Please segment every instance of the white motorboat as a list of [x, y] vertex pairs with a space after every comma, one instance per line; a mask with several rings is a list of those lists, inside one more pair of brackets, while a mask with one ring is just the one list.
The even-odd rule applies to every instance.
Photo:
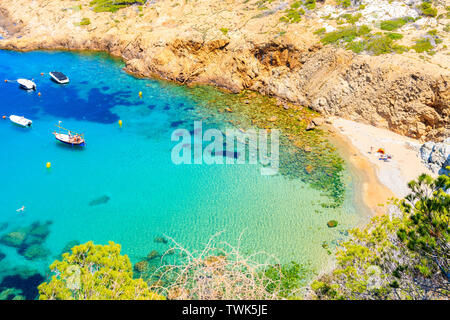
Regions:
[[32, 123], [32, 121], [23, 117], [24, 116], [11, 115], [9, 118], [11, 122], [12, 122], [20, 126], [25, 127], [31, 127]]
[[36, 90], [36, 85], [33, 81], [25, 79], [17, 79], [17, 83], [23, 88], [27, 90]]
[[60, 84], [65, 84], [69, 83], [69, 78], [61, 72], [55, 71], [53, 71], [49, 73], [49, 74], [54, 81]]

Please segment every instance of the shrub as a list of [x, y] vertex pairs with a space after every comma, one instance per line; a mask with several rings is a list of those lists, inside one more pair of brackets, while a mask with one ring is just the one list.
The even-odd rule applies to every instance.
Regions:
[[398, 40], [403, 38], [403, 35], [398, 33], [385, 33], [386, 37], [387, 36], [393, 40]]
[[312, 10], [316, 7], [316, 0], [305, 0], [304, 5], [307, 9]]
[[381, 22], [380, 27], [382, 30], [391, 31], [395, 30], [402, 27], [403, 26], [407, 23], [414, 20], [414, 19], [410, 17], [405, 17], [407, 18], [400, 18], [391, 20], [383, 21]]
[[291, 8], [292, 9], [288, 9], [285, 11], [286, 15], [280, 18], [280, 21], [288, 23], [299, 23], [297, 22], [301, 21], [301, 16], [306, 12], [301, 8], [297, 9]]
[[84, 18], [80, 21], [79, 25], [81, 26], [90, 25], [91, 23], [89, 18]]
[[355, 15], [349, 14], [344, 14], [339, 17], [345, 19], [347, 23], [354, 24], [362, 17], [362, 14], [360, 13], [356, 13]]
[[395, 44], [393, 39], [389, 36], [384, 35], [380, 36], [374, 36], [369, 39], [366, 46], [366, 50], [371, 52], [372, 54], [377, 55], [395, 52], [400, 53], [406, 51], [406, 48], [399, 46]]
[[436, 179], [423, 174], [415, 181], [409, 183], [410, 194], [400, 201], [394, 201], [397, 210], [389, 215], [373, 218], [371, 222], [362, 229], [351, 230], [351, 239], [343, 244], [337, 253], [337, 267], [333, 272], [322, 276], [311, 284], [311, 289], [318, 299], [367, 299], [371, 300], [404, 299], [448, 299], [449, 295], [450, 261], [449, 247], [450, 236], [449, 221], [450, 195], [444, 191], [450, 189], [450, 177], [442, 175]]
[[122, 8], [128, 7], [128, 6], [136, 4], [140, 5], [144, 5], [146, 1], [144, 0], [91, 0], [90, 4], [95, 12], [115, 12]]
[[343, 41], [344, 42], [349, 42], [353, 41], [357, 37], [366, 35], [370, 32], [370, 28], [368, 26], [364, 25], [358, 28], [354, 26], [350, 27], [342, 28], [338, 30], [328, 33], [327, 32], [321, 40], [322, 44], [328, 44], [335, 43]]
[[351, 42], [347, 44], [346, 49], [350, 50], [356, 53], [360, 53], [361, 52], [365, 49], [366, 43], [363, 41], [359, 41], [357, 42]]
[[326, 29], [324, 28], [321, 28], [317, 29], [317, 30], [313, 32], [313, 34], [320, 35], [324, 34], [326, 31]]
[[429, 51], [433, 49], [433, 46], [428, 38], [423, 38], [416, 40], [414, 45], [411, 48], [415, 50], [418, 53], [422, 53], [426, 51]]
[[227, 243], [215, 241], [216, 235], [211, 238], [203, 250], [189, 251], [175, 242], [171, 250], [178, 252], [178, 256], [183, 257], [174, 264], [163, 264], [152, 274], [148, 280], [151, 284], [152, 290], [165, 295], [170, 299], [197, 300], [217, 300], [278, 299], [282, 297], [298, 297], [300, 287], [305, 284], [306, 271], [303, 266], [293, 262], [286, 265], [281, 265], [268, 255], [259, 253], [246, 257], [236, 248]]
[[432, 7], [431, 3], [427, 2], [423, 2], [419, 7], [421, 11], [421, 13], [425, 16], [436, 17], [437, 13], [437, 9], [433, 7]]
[[337, 0], [337, 4], [343, 6], [341, 7], [347, 8], [351, 6], [351, 0]]

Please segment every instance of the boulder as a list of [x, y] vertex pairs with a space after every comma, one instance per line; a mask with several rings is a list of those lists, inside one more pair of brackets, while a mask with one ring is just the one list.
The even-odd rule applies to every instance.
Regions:
[[144, 260], [137, 262], [134, 266], [134, 270], [141, 273], [147, 271], [148, 267], [148, 262], [145, 260]]
[[43, 246], [38, 244], [35, 244], [30, 246], [23, 251], [19, 252], [20, 253], [28, 260], [33, 260], [42, 259], [48, 256], [49, 254], [49, 250], [44, 247]]
[[337, 226], [338, 224], [339, 223], [335, 220], [331, 220], [327, 222], [327, 226], [330, 228], [333, 228]]
[[444, 174], [448, 172], [446, 167], [450, 166], [450, 138], [448, 138], [442, 142], [435, 143], [430, 141], [423, 144], [419, 151], [419, 155], [422, 160], [427, 167], [432, 171], [437, 174]]
[[158, 243], [162, 243], [166, 244], [168, 243], [167, 239], [163, 238], [165, 237], [160, 236], [159, 237], [155, 237], [154, 240], [154, 242]]
[[147, 257], [147, 260], [151, 260], [160, 256], [161, 255], [157, 252], [159, 251], [153, 250], [147, 255], [146, 259]]
[[0, 243], [1, 243], [8, 246], [15, 247], [21, 247], [24, 242], [26, 237], [26, 233], [21, 231], [14, 231], [4, 235], [0, 238]]

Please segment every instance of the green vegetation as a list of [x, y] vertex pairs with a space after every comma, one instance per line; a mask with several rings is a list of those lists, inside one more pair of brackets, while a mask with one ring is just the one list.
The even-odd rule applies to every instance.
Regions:
[[437, 9], [433, 7], [432, 6], [430, 2], [423, 1], [419, 8], [421, 11], [422, 15], [426, 16], [435, 17], [436, 17], [437, 13]]
[[374, 35], [368, 39], [365, 46], [365, 50], [370, 52], [375, 55], [377, 55], [395, 52], [397, 53], [401, 53], [407, 50], [405, 47], [397, 45], [392, 38], [392, 36], [386, 35]]
[[430, 52], [433, 48], [433, 46], [428, 38], [423, 38], [416, 40], [415, 44], [410, 48], [414, 49], [417, 53]]
[[404, 200], [394, 202], [398, 211], [389, 215], [373, 218], [370, 224], [361, 230], [357, 229], [351, 231], [351, 239], [344, 244], [337, 254], [337, 268], [330, 274], [325, 275], [313, 282], [311, 288], [318, 299], [446, 299], [450, 294], [450, 289], [448, 285], [450, 278], [449, 225], [450, 221], [450, 195], [444, 191], [450, 189], [450, 176], [443, 175], [435, 179], [423, 174], [416, 180], [407, 184], [411, 192]]
[[223, 34], [224, 35], [226, 36], [227, 35], [229, 30], [227, 29], [229, 28], [220, 28], [220, 30]]
[[415, 20], [411, 17], [404, 17], [406, 18], [401, 18], [390, 20], [382, 21], [380, 25], [381, 30], [392, 31], [402, 27], [403, 26], [407, 23]]
[[[407, 50], [407, 48], [396, 44], [395, 40], [402, 38], [400, 34], [390, 33], [384, 35], [382, 34], [371, 34], [368, 26], [363, 25], [359, 27], [354, 26], [342, 28], [336, 31], [324, 34], [321, 40], [322, 43], [327, 44], [343, 45], [343, 47], [356, 53], [359, 53], [365, 51], [369, 52], [375, 55], [390, 53], [394, 52], [401, 53]], [[358, 38], [362, 40], [353, 41]]]
[[305, 12], [303, 8], [292, 8], [292, 6], [291, 4], [291, 8], [286, 10], [285, 12], [285, 16], [280, 17], [280, 19], [278, 19], [282, 22], [291, 23], [297, 23], [301, 21], [301, 16], [305, 14]]
[[321, 42], [324, 44], [328, 44], [353, 41], [355, 38], [366, 35], [370, 32], [370, 28], [364, 25], [360, 27], [353, 26], [349, 27], [341, 28], [335, 31], [327, 33], [322, 37]]
[[316, 0], [305, 0], [304, 5], [307, 9], [311, 10], [315, 9], [316, 5]]
[[398, 33], [385, 33], [385, 35], [393, 40], [398, 40], [403, 38], [403, 35]]
[[324, 28], [320, 28], [315, 31], [313, 33], [317, 35], [321, 35], [325, 33], [326, 31], [326, 29]]
[[349, 43], [344, 47], [348, 50], [350, 50], [356, 53], [360, 53], [361, 52], [365, 49], [366, 45], [367, 44], [363, 41], [354, 41]]
[[338, 23], [343, 22], [341, 19], [344, 19], [347, 23], [354, 24], [359, 21], [359, 20], [362, 16], [362, 14], [361, 13], [357, 13], [353, 15], [351, 14], [344, 14], [339, 17]]
[[304, 8], [311, 10], [315, 9], [316, 5], [316, 0], [306, 0], [303, 2], [300, 0], [293, 2], [290, 6], [290, 8], [285, 10], [285, 15], [279, 18], [281, 19], [278, 19], [282, 22], [289, 23], [297, 23], [301, 21], [301, 16], [305, 14], [305, 12]]
[[81, 26], [90, 25], [91, 23], [89, 18], [84, 18], [80, 21], [79, 25]]
[[128, 7], [128, 6], [136, 4], [141, 5], [145, 4], [145, 0], [91, 0], [90, 4], [95, 12], [115, 12], [122, 8]]
[[341, 7], [347, 8], [351, 6], [351, 0], [337, 0], [337, 4], [343, 6]]
[[126, 300], [133, 299], [148, 300], [163, 299], [163, 297], [150, 291], [146, 283], [141, 279], [133, 279], [132, 266], [129, 258], [125, 255], [120, 255], [121, 246], [112, 242], [107, 245], [95, 245], [91, 242], [76, 246], [72, 248], [71, 253], [64, 253], [62, 261], [57, 260], [51, 264], [50, 269], [54, 274], [49, 282], [42, 283], [38, 288], [41, 300], [96, 300], [101, 299], [110, 300]]
[[305, 286], [305, 282], [306, 276], [309, 272], [305, 267], [293, 261], [288, 264], [282, 265], [281, 267], [277, 266], [271, 266], [267, 268], [264, 272], [265, 277], [270, 280], [267, 290], [270, 292], [277, 292], [278, 298], [287, 298], [292, 299], [297, 298], [301, 298], [300, 289]]

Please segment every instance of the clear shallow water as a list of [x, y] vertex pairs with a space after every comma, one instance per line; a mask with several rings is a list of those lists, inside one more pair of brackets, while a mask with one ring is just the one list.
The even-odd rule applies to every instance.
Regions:
[[[202, 110], [187, 94], [189, 89], [159, 81], [138, 79], [124, 73], [122, 63], [102, 54], [89, 54], [36, 52], [26, 53], [0, 51], [0, 116], [13, 114], [22, 115], [34, 121], [32, 129], [19, 128], [6, 120], [0, 120], [0, 166], [3, 170], [0, 188], [0, 224], [7, 223], [4, 234], [37, 221], [51, 221], [50, 233], [44, 244], [51, 252], [46, 258], [31, 261], [18, 254], [16, 249], [0, 244], [0, 251], [7, 255], [0, 263], [0, 274], [17, 265], [25, 265], [44, 272], [69, 241], [76, 240], [82, 243], [91, 240], [105, 245], [110, 240], [121, 244], [123, 253], [128, 254], [135, 263], [154, 249], [161, 251], [168, 249], [167, 245], [154, 242], [154, 238], [166, 234], [189, 248], [199, 248], [216, 232], [225, 231], [219, 239], [235, 243], [242, 232], [242, 248], [246, 252], [264, 251], [274, 255], [283, 263], [292, 260], [308, 263], [317, 270], [330, 262], [330, 256], [322, 246], [324, 241], [332, 247], [337, 239], [342, 239], [346, 230], [361, 222], [364, 218], [354, 204], [352, 179], [348, 173], [343, 172], [347, 190], [343, 206], [337, 209], [324, 209], [319, 204], [325, 197], [322, 193], [299, 180], [287, 179], [281, 176], [261, 176], [259, 165], [173, 165], [169, 154], [175, 143], [170, 140], [171, 133], [181, 121], [187, 121], [180, 127], [192, 125], [192, 120], [201, 118]], [[51, 133], [59, 119], [66, 128], [85, 133], [87, 146], [83, 151], [57, 143]], [[17, 83], [6, 83], [2, 80], [22, 78], [33, 78], [37, 85], [37, 92], [28, 92], [19, 89]], [[58, 69], [69, 75], [71, 82], [65, 87], [51, 82], [47, 73]], [[104, 196], [110, 197], [108, 202], [93, 206], [89, 202]], [[340, 221], [337, 228], [329, 229], [325, 223], [332, 219]], [[18, 214], [15, 209], [26, 205], [26, 213]], [[45, 166], [47, 161], [53, 165], [49, 171]], [[124, 126], [120, 129], [117, 122], [121, 118]], [[141, 100], [137, 94], [140, 90], [144, 93]]]

